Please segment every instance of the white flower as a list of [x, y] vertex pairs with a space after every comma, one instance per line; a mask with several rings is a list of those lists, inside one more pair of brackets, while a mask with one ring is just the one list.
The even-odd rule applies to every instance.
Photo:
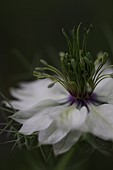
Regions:
[[38, 132], [38, 140], [40, 144], [53, 144], [54, 154], [60, 154], [65, 152], [69, 150], [79, 139], [81, 135], [85, 132], [89, 132], [105, 140], [113, 140], [113, 80], [109, 79], [103, 80], [102, 84], [99, 84], [96, 88], [93, 94], [94, 94], [87, 103], [87, 107], [83, 106], [80, 109], [76, 107], [77, 105], [76, 100], [72, 105], [71, 103], [73, 99], [70, 95], [60, 84], [56, 83], [52, 88], [48, 88], [48, 86], [52, 81], [48, 79], [43, 79], [45, 80], [40, 80], [28, 83], [21, 83], [20, 88], [18, 89], [11, 89], [11, 94], [20, 100], [16, 101], [10, 101], [14, 108], [20, 110], [11, 116], [14, 120], [22, 124], [22, 126], [19, 132], [28, 135], [32, 134], [34, 132]]
[[[90, 133], [104, 140], [113, 140], [113, 81], [111, 78], [113, 77], [112, 70], [110, 70], [111, 66], [106, 66], [107, 57], [107, 53], [102, 53], [100, 54], [94, 64], [92, 57], [90, 53], [86, 51], [86, 47], [87, 37], [89, 29], [85, 31], [83, 42], [83, 47], [84, 48], [80, 49], [79, 37], [79, 32], [80, 24], [76, 33], [74, 29], [71, 33], [73, 39], [69, 39], [65, 32], [63, 31], [69, 46], [69, 53], [65, 53], [64, 55], [61, 55], [61, 71], [50, 65], [41, 59], [41, 61], [44, 65], [44, 67], [39, 67], [35, 69], [34, 74], [38, 79], [44, 79], [28, 83], [21, 83], [19, 89], [11, 89], [11, 95], [19, 100], [11, 101], [12, 106], [20, 111], [11, 116], [11, 118], [23, 125], [19, 131], [19, 132], [25, 135], [30, 135], [35, 132], [38, 133], [38, 138], [39, 144], [52, 144], [55, 155], [67, 152], [80, 138], [84, 133]], [[49, 71], [55, 74], [45, 73], [45, 71]]]

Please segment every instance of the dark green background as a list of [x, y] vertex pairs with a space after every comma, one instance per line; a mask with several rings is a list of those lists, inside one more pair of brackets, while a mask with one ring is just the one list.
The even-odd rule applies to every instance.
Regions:
[[[66, 49], [65, 41], [61, 31], [63, 26], [67, 31], [78, 25], [83, 20], [83, 26], [88, 26], [89, 24], [93, 24], [93, 28], [90, 35], [88, 43], [89, 50], [92, 52], [94, 58], [99, 51], [106, 51], [109, 53], [111, 62], [113, 61], [113, 32], [113, 0], [6, 0], [2, 1], [2, 0], [0, 2], [0, 90], [7, 96], [9, 96], [8, 91], [9, 87], [17, 84], [21, 80], [28, 80], [33, 79], [32, 72], [34, 67], [39, 63], [39, 59], [43, 58], [47, 60], [54, 65], [58, 65], [58, 52]], [[0, 146], [0, 170], [18, 170], [28, 170], [27, 163], [28, 165], [27, 157], [32, 156], [31, 155], [37, 152], [33, 150], [32, 153], [28, 151], [19, 151], [11, 152], [11, 146], [6, 144]], [[90, 170], [94, 169], [112, 170], [113, 166], [112, 159], [107, 157], [103, 156], [97, 152], [90, 158], [89, 165]], [[39, 158], [35, 157], [35, 161], [37, 162]], [[31, 64], [33, 60], [35, 64]], [[36, 170], [30, 167], [28, 167], [31, 169]], [[21, 168], [18, 167], [21, 165]]]

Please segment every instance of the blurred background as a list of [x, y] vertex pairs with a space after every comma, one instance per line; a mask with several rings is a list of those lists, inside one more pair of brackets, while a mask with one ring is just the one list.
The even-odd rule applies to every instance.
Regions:
[[[90, 34], [88, 42], [88, 47], [94, 58], [98, 52], [103, 51], [108, 52], [110, 57], [111, 63], [113, 63], [113, 0], [9, 0], [0, 1], [0, 90], [5, 96], [10, 97], [9, 92], [9, 88], [16, 85], [21, 81], [30, 80], [34, 79], [32, 73], [34, 69], [39, 63], [40, 57], [48, 61], [55, 66], [58, 66], [59, 58], [58, 53], [66, 49], [66, 43], [61, 31], [62, 27], [67, 31], [73, 28], [73, 26], [77, 26], [82, 20], [84, 26], [88, 27], [91, 23], [94, 26]], [[26, 149], [21, 150], [17, 148], [11, 151], [13, 145], [5, 144], [0, 144], [0, 170], [34, 170], [53, 169], [49, 160], [45, 162], [43, 158], [41, 158], [41, 153], [38, 149], [34, 149], [30, 151]], [[95, 151], [88, 159], [88, 161], [86, 169], [94, 169], [98, 170], [100, 169], [107, 170], [112, 169], [113, 165], [112, 157], [104, 156], [98, 152]], [[61, 158], [52, 158], [55, 164]], [[72, 170], [77, 170], [74, 166]], [[80, 169], [84, 170], [85, 166]], [[41, 161], [42, 161], [42, 165], [39, 165]], [[2, 143], [3, 138], [0, 143]]]

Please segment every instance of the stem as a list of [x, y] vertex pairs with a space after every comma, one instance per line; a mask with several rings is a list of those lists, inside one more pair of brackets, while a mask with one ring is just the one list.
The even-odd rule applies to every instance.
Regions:
[[60, 162], [59, 162], [57, 166], [54, 170], [65, 170], [65, 169], [67, 165], [70, 160], [71, 156], [73, 155], [73, 151], [70, 151], [72, 152], [68, 152], [70, 153], [68, 154], [64, 157], [62, 158]]
[[64, 154], [64, 156], [60, 161], [54, 170], [66, 170], [66, 167], [71, 158], [77, 149], [78, 149], [79, 145], [77, 142], [75, 150], [73, 147], [65, 156]]

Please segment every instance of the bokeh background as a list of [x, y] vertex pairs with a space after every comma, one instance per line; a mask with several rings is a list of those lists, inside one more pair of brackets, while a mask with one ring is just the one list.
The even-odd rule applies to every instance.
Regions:
[[[55, 66], [58, 66], [59, 59], [58, 52], [66, 49], [66, 43], [61, 31], [62, 27], [67, 31], [78, 25], [82, 21], [84, 26], [88, 27], [91, 23], [93, 26], [88, 42], [88, 47], [92, 54], [94, 58], [98, 52], [103, 51], [107, 51], [109, 54], [111, 63], [113, 63], [113, 0], [9, 0], [1, 0], [0, 3], [0, 90], [6, 97], [10, 98], [9, 92], [9, 88], [16, 85], [20, 81], [30, 80], [34, 79], [32, 74], [33, 70], [39, 63], [40, 58], [45, 59]], [[0, 144], [0, 170], [35, 170], [52, 169], [51, 161], [45, 162], [38, 149], [34, 149], [30, 151], [26, 149], [19, 150], [21, 149], [16, 148], [11, 152], [12, 144]], [[88, 161], [86, 169], [96, 169], [111, 170], [113, 167], [113, 157], [104, 156], [96, 151], [88, 159]], [[0, 138], [1, 139], [0, 143], [3, 143], [4, 139], [7, 141], [8, 139], [5, 135]], [[54, 165], [60, 159], [56, 158], [50, 158], [49, 160], [53, 159]], [[78, 168], [73, 166], [73, 170], [80, 169]], [[42, 160], [44, 166], [40, 165]], [[85, 166], [81, 168], [83, 170], [84, 170]]]

